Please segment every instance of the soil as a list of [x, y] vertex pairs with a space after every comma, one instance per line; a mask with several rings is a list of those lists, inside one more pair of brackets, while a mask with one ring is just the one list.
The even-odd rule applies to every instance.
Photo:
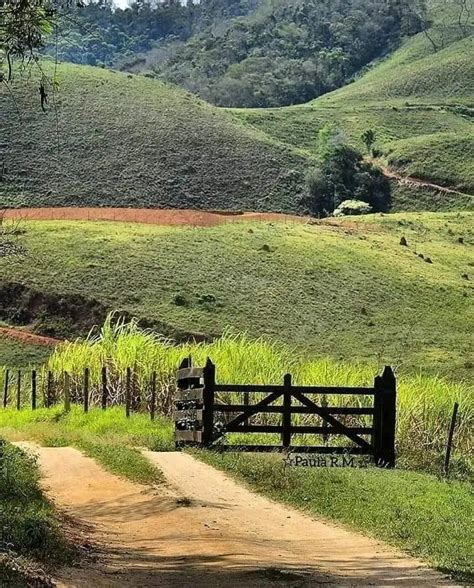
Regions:
[[450, 585], [442, 576], [422, 564], [361, 535], [310, 518], [301, 513], [254, 494], [237, 484], [222, 473], [184, 453], [144, 453], [163, 472], [169, 484], [154, 488], [137, 485], [107, 473], [93, 461], [72, 448], [42, 448], [28, 444], [22, 444], [37, 453], [44, 476], [44, 487], [59, 509], [89, 531], [91, 544], [99, 547], [98, 557], [75, 567], [56, 571], [55, 580], [60, 587], [145, 587], [158, 586], [203, 587], [334, 586], [433, 586]]
[[61, 340], [49, 337], [41, 336], [21, 329], [8, 327], [0, 327], [0, 337], [14, 339], [27, 344], [30, 345], [53, 347], [61, 343]]
[[5, 211], [4, 219], [19, 220], [81, 220], [131, 222], [172, 226], [212, 226], [231, 222], [255, 220], [260, 221], [275, 221], [306, 222], [307, 218], [294, 215], [273, 213], [211, 211], [182, 209], [148, 209], [126, 208], [97, 208], [65, 207], [63, 208], [33, 208], [11, 209]]
[[[0, 280], [0, 319], [8, 324], [22, 327], [22, 329], [8, 328], [3, 329], [3, 335], [12, 337], [34, 344], [37, 337], [38, 344], [57, 344], [59, 340], [86, 337], [92, 330], [97, 331], [97, 327], [103, 324], [109, 312], [115, 310], [114, 320], [122, 319], [129, 323], [133, 316], [126, 310], [108, 308], [99, 301], [77, 294], [53, 292], [43, 292], [22, 284]], [[218, 335], [210, 333], [206, 334], [181, 330], [158, 319], [138, 318], [139, 327], [149, 329], [164, 335], [177, 342], [195, 341], [199, 342], [211, 340]], [[31, 339], [23, 328], [31, 332]]]

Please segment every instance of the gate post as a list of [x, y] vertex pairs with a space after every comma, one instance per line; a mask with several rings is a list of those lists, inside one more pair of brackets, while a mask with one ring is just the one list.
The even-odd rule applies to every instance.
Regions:
[[210, 358], [207, 358], [206, 364], [203, 370], [204, 389], [203, 390], [203, 422], [202, 445], [205, 447], [211, 446], [214, 435], [214, 410], [215, 388], [215, 367]]
[[375, 378], [374, 385], [374, 417], [373, 424], [374, 432], [373, 436], [374, 454], [376, 464], [385, 467], [391, 468], [395, 467], [395, 441], [396, 419], [396, 379], [391, 366], [386, 366], [382, 375]]
[[292, 394], [291, 390], [292, 384], [292, 378], [291, 374], [286, 374], [284, 377], [284, 387], [283, 408], [282, 431], [282, 443], [283, 447], [289, 447], [291, 443], [291, 412]]

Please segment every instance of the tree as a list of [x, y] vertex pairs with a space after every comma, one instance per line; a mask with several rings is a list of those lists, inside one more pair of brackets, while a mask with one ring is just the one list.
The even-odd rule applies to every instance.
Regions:
[[362, 201], [370, 205], [375, 212], [388, 210], [390, 206], [390, 185], [380, 170], [369, 162], [364, 161], [362, 153], [342, 140], [342, 134], [334, 127], [325, 127], [320, 132], [320, 146], [323, 154], [320, 167], [310, 170], [306, 179], [308, 196], [307, 197], [307, 205], [310, 211], [317, 216], [326, 216], [332, 213], [343, 201], [350, 200]]
[[48, 0], [0, 0], [0, 65], [6, 61], [8, 71], [7, 80], [11, 80], [13, 59], [18, 58], [25, 63], [38, 62], [38, 52], [44, 45], [45, 37], [52, 32], [54, 16], [57, 10], [53, 3]]
[[373, 154], [372, 150], [376, 140], [376, 136], [375, 132], [371, 129], [368, 129], [362, 134], [361, 138], [364, 143], [369, 154]]

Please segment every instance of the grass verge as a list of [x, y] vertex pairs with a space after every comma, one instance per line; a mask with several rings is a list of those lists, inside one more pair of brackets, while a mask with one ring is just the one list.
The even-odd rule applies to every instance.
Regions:
[[252, 490], [305, 511], [310, 515], [323, 516], [380, 539], [424, 560], [444, 572], [461, 581], [474, 581], [474, 503], [470, 485], [458, 482], [446, 482], [430, 475], [397, 470], [365, 469], [307, 469], [285, 468], [282, 457], [274, 455], [223, 454], [200, 451], [195, 451], [194, 455], [211, 465], [227, 472], [239, 480], [248, 484]]
[[10, 409], [0, 411], [0, 429], [3, 435], [10, 439], [28, 439], [50, 447], [75, 446], [90, 457], [96, 460], [106, 469], [112, 473], [141, 484], [156, 484], [163, 481], [162, 474], [143, 457], [137, 447], [142, 446], [152, 450], [172, 450], [174, 446], [173, 441], [173, 428], [170, 421], [160, 418], [152, 423], [146, 415], [136, 414], [127, 419], [122, 408], [111, 408], [106, 411], [99, 409], [92, 409], [85, 415], [79, 406], [73, 406], [70, 413], [66, 413], [59, 407], [47, 409], [17, 411]]
[[48, 584], [45, 575], [37, 570], [39, 566], [55, 567], [68, 562], [72, 556], [72, 551], [62, 534], [57, 517], [52, 507], [43, 495], [39, 486], [39, 472], [35, 459], [0, 438], [0, 577], [7, 585], [20, 586], [28, 583], [34, 575], [34, 586], [40, 586]]

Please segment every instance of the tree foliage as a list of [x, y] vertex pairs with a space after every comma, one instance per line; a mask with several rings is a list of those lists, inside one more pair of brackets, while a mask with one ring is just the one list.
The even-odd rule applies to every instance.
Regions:
[[259, 8], [246, 18], [235, 19], [222, 28], [209, 28], [185, 43], [177, 44], [172, 53], [156, 64], [155, 69], [160, 76], [183, 86], [215, 104], [226, 106], [270, 107], [304, 102], [341, 86], [351, 80], [356, 73], [373, 60], [383, 55], [399, 42], [403, 35], [420, 31], [419, 17], [408, 9], [409, 0], [274, 0], [265, 0]]
[[343, 202], [349, 200], [356, 200], [368, 203], [373, 211], [387, 211], [390, 207], [390, 185], [379, 168], [364, 160], [362, 153], [347, 143], [342, 134], [337, 128], [328, 125], [319, 131], [320, 161], [320, 166], [309, 171], [306, 178], [308, 194], [306, 203], [310, 212], [318, 216], [326, 216], [334, 211]]

